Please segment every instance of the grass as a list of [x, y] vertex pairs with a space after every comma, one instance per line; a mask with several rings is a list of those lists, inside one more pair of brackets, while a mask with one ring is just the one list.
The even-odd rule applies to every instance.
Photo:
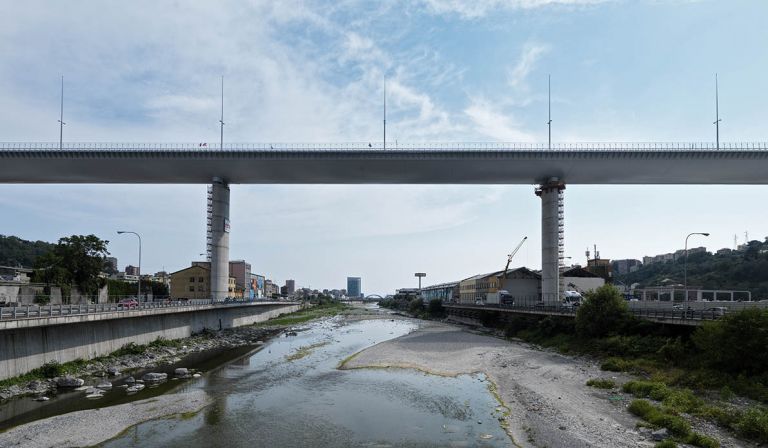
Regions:
[[254, 324], [256, 326], [288, 326], [303, 323], [314, 319], [333, 316], [344, 313], [352, 308], [348, 305], [336, 302], [324, 305], [320, 305], [307, 309], [299, 311], [271, 319], [267, 321]]
[[586, 382], [586, 385], [592, 387], [602, 389], [612, 389], [616, 386], [614, 380], [609, 379], [594, 378], [596, 379], [591, 379]]
[[311, 354], [314, 349], [327, 345], [330, 342], [326, 342], [322, 342], [300, 347], [297, 351], [289, 355], [286, 355], [286, 361], [295, 361], [303, 358]]

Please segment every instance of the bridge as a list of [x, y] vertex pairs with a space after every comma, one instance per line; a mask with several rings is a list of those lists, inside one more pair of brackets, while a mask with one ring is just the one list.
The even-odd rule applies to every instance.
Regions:
[[208, 237], [213, 299], [222, 300], [228, 293], [229, 230], [230, 185], [241, 183], [266, 184], [520, 184], [537, 185], [535, 192], [542, 202], [542, 298], [549, 303], [557, 302], [564, 287], [561, 283], [564, 255], [563, 227], [564, 211], [564, 191], [567, 184], [768, 184], [768, 144], [764, 143], [678, 143], [586, 143], [553, 145], [500, 143], [431, 143], [399, 144], [395, 147], [361, 143], [315, 144], [228, 144], [214, 150], [206, 144], [136, 143], [76, 143], [60, 146], [54, 143], [0, 143], [0, 183], [210, 183], [208, 204], [209, 232]]

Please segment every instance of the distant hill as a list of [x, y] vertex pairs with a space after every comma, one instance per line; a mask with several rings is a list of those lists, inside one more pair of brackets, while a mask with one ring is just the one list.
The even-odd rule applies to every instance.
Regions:
[[33, 267], [36, 259], [51, 250], [56, 244], [40, 241], [29, 241], [13, 236], [8, 236], [0, 235], [0, 266], [25, 267]]
[[[755, 240], [748, 243], [746, 250], [719, 255], [708, 253], [689, 254], [687, 270], [688, 274], [688, 285], [692, 287], [700, 287], [706, 289], [722, 289], [745, 290], [751, 291], [753, 300], [768, 299], [768, 238], [763, 242]], [[684, 257], [674, 261], [655, 263], [645, 265], [635, 272], [617, 276], [616, 279], [628, 285], [639, 283], [642, 287], [662, 285], [664, 280], [668, 279], [680, 284], [684, 282]]]

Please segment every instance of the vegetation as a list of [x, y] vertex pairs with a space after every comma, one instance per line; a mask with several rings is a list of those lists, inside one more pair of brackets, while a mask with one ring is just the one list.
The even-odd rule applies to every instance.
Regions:
[[593, 387], [601, 389], [611, 389], [615, 388], [615, 382], [610, 379], [605, 379], [597, 378], [595, 379], [591, 379], [586, 382], [587, 386]]
[[[109, 295], [113, 297], [119, 297], [136, 296], [137, 291], [137, 287], [136, 283], [131, 283], [121, 280], [107, 279], [106, 284], [108, 285]], [[154, 297], [166, 297], [171, 294], [167, 285], [161, 282], [153, 281], [141, 281], [141, 291], [143, 295], [150, 294]]]
[[35, 265], [37, 259], [53, 249], [54, 245], [50, 243], [41, 241], [29, 241], [13, 236], [8, 236], [0, 235], [0, 265], [4, 266], [23, 267], [31, 267]]
[[[708, 253], [692, 253], [688, 255], [687, 268], [688, 284], [701, 286], [705, 289], [725, 289], [748, 290], [752, 292], [754, 299], [768, 299], [768, 238], [763, 242], [755, 240], [749, 242], [745, 251], [735, 251], [720, 255]], [[626, 284], [639, 283], [642, 287], [660, 285], [666, 279], [672, 279], [679, 283], [683, 282], [684, 257], [668, 262], [655, 263], [643, 266], [638, 270], [616, 278]]]
[[395, 310], [406, 311], [416, 317], [427, 318], [433, 318], [437, 319], [445, 317], [445, 311], [441, 299], [432, 299], [425, 305], [423, 299], [419, 298], [408, 299], [404, 297], [394, 297], [379, 301], [379, 306]]
[[58, 243], [48, 252], [36, 259], [35, 266], [36, 270], [34, 280], [40, 282], [57, 285], [61, 287], [64, 296], [69, 296], [69, 285], [76, 285], [82, 294], [92, 295], [96, 294], [98, 288], [104, 285], [103, 280], [98, 277], [104, 265], [105, 258], [109, 253], [107, 249], [108, 241], [100, 239], [93, 235], [82, 236], [74, 235], [59, 239]]
[[581, 336], [592, 337], [600, 337], [617, 332], [623, 328], [631, 318], [628, 309], [628, 305], [618, 290], [609, 283], [587, 294], [584, 302], [578, 309], [575, 322], [577, 331]]
[[255, 324], [257, 326], [290, 325], [294, 325], [318, 318], [333, 316], [342, 313], [352, 308], [350, 306], [337, 301], [332, 302], [310, 308], [282, 316], [263, 322]]

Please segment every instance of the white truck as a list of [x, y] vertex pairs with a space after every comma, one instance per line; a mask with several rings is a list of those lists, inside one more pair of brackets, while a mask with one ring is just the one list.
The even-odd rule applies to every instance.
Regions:
[[486, 297], [485, 304], [489, 305], [510, 304], [512, 303], [513, 299], [509, 292], [505, 290], [499, 290], [494, 293], [487, 293]]

